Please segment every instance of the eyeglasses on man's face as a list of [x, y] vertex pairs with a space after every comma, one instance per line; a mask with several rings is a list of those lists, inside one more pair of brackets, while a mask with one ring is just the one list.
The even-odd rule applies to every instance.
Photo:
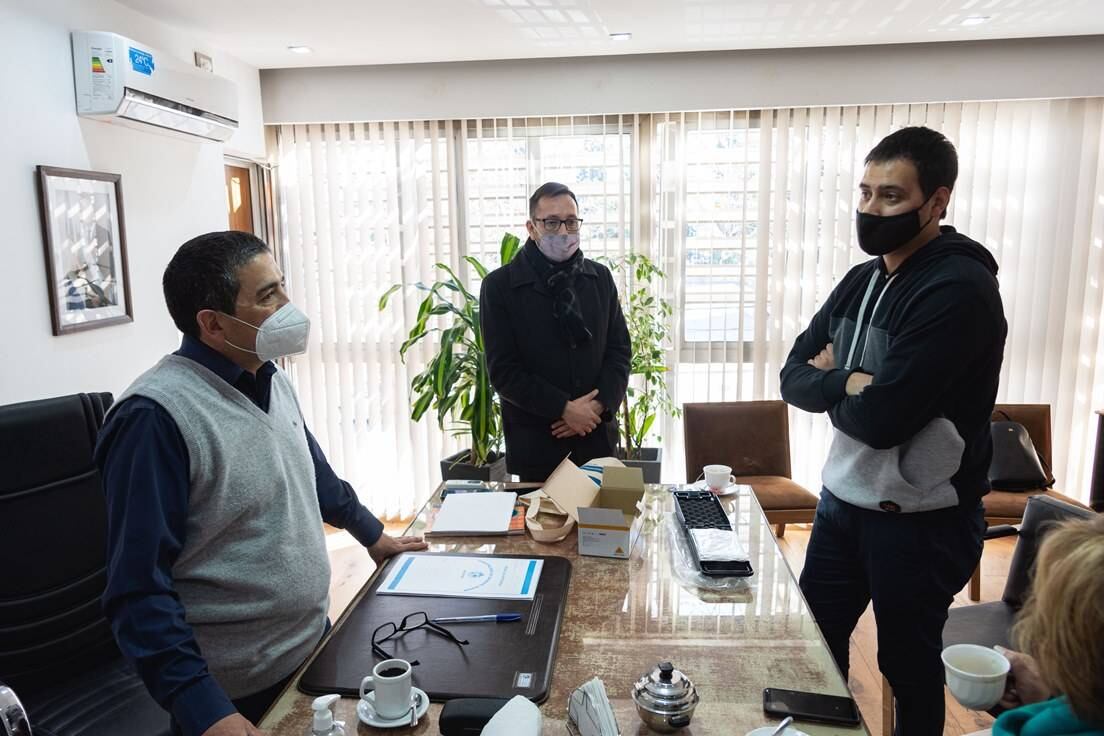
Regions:
[[[373, 653], [383, 659], [390, 659], [395, 657], [379, 646], [384, 642], [410, 631], [422, 628], [433, 633], [446, 638], [460, 646], [464, 646], [469, 644], [468, 640], [461, 640], [443, 627], [430, 621], [425, 611], [408, 614], [397, 626], [394, 622], [386, 622], [375, 629], [371, 640]], [[411, 666], [416, 666], [420, 663], [416, 660], [410, 662]]]
[[534, 218], [533, 221], [539, 225], [543, 232], [550, 234], [558, 232], [561, 226], [566, 227], [566, 231], [570, 233], [574, 233], [579, 231], [581, 226], [584, 221], [578, 218], [569, 218], [563, 219], [556, 217], [548, 218]]

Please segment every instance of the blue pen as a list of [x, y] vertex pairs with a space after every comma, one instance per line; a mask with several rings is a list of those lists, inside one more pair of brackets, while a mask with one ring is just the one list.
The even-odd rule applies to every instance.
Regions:
[[432, 622], [438, 624], [475, 622], [514, 622], [522, 620], [522, 614], [518, 613], [501, 613], [498, 614], [434, 618]]

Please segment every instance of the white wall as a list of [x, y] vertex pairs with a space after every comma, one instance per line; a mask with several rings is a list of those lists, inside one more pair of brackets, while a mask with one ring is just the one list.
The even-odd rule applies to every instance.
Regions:
[[766, 108], [815, 105], [843, 105], [1104, 96], [1104, 36], [997, 41], [595, 57], [559, 59], [261, 70], [265, 118], [267, 124], [374, 120], [405, 120]]
[[[0, 204], [3, 220], [3, 288], [0, 292], [0, 404], [83, 391], [121, 391], [137, 375], [178, 344], [179, 336], [164, 306], [159, 280], [166, 264], [179, 245], [196, 234], [227, 227], [222, 145], [184, 140], [76, 117], [69, 32], [76, 29], [111, 30], [190, 61], [194, 49], [212, 55], [216, 72], [238, 83], [242, 127], [224, 149], [258, 159], [265, 153], [257, 70], [214, 50], [198, 40], [108, 0], [40, 0], [34, 3], [0, 4], [0, 43], [6, 62], [3, 111], [0, 115]], [[35, 175], [36, 164], [121, 173], [134, 317], [133, 323], [57, 337], [52, 335]]]

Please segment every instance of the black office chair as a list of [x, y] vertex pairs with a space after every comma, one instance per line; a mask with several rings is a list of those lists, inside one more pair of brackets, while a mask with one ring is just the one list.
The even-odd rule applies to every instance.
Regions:
[[[1043, 495], [1035, 495], [1027, 499], [1021, 524], [989, 527], [985, 536], [986, 540], [1007, 536], [1017, 536], [1018, 540], [1010, 563], [1007, 581], [1000, 601], [951, 608], [943, 632], [943, 648], [956, 644], [969, 643], [988, 647], [999, 646], [1012, 649], [1011, 630], [1016, 614], [1026, 601], [1035, 562], [1042, 539], [1050, 528], [1060, 522], [1072, 519], [1091, 519], [1097, 514], [1089, 509]], [[883, 676], [883, 733], [893, 733], [892, 690]]]
[[73, 395], [0, 407], [0, 567], [0, 679], [16, 693], [26, 709], [35, 735], [78, 736], [161, 736], [169, 733], [169, 716], [156, 703], [117, 648], [109, 625], [102, 613], [100, 599], [106, 583], [106, 509], [99, 473], [92, 458], [96, 437], [113, 397], [107, 393]]
[[986, 534], [987, 539], [1017, 534], [1018, 539], [1010, 565], [1007, 581], [1000, 601], [952, 608], [943, 632], [944, 647], [959, 643], [973, 643], [989, 647], [996, 646], [1011, 648], [1010, 631], [1015, 615], [1025, 602], [1030, 586], [1031, 577], [1040, 544], [1047, 531], [1057, 523], [1071, 519], [1091, 519], [1096, 515], [1094, 511], [1047, 496], [1037, 495], [1027, 499], [1022, 523], [1016, 527], [991, 527]]

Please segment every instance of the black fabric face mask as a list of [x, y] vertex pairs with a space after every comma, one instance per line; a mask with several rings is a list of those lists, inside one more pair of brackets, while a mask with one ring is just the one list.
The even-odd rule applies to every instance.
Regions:
[[858, 241], [863, 251], [872, 256], [883, 256], [892, 252], [905, 245], [920, 233], [931, 221], [935, 214], [926, 223], [920, 224], [920, 210], [930, 201], [931, 197], [914, 210], [890, 216], [882, 216], [866, 213], [856, 210], [856, 225]]

